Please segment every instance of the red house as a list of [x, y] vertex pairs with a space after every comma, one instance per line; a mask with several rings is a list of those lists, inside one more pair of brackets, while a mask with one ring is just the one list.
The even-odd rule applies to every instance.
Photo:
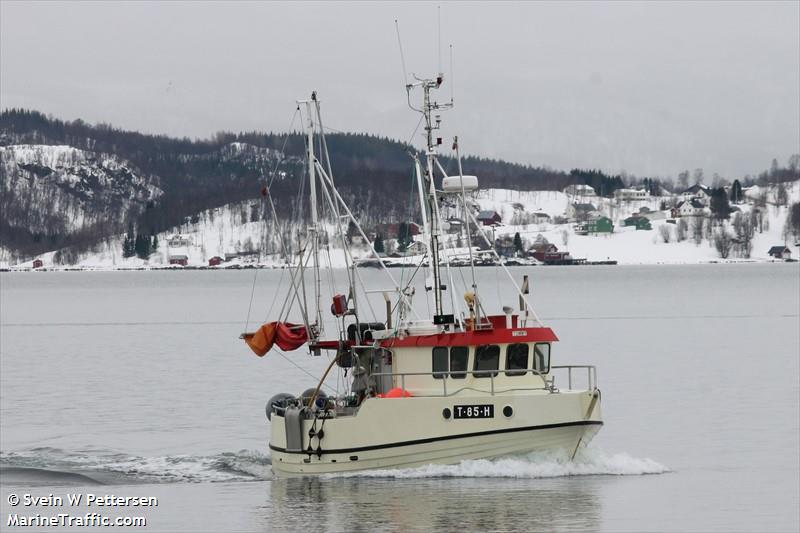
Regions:
[[40, 259], [36, 259], [33, 261], [32, 268], [36, 269], [37, 268], [42, 268], [43, 266], [43, 261]]
[[[397, 223], [389, 223], [385, 224], [378, 225], [378, 233], [381, 233], [384, 238], [392, 239], [401, 237], [400, 233], [401, 231], [401, 224]], [[408, 237], [412, 237], [421, 234], [421, 227], [417, 224], [413, 222], [408, 222], [404, 230]]]
[[502, 219], [501, 215], [495, 211], [491, 210], [483, 210], [485, 211], [480, 211], [476, 218], [480, 222], [485, 226], [490, 226], [495, 225], [500, 223]]
[[572, 261], [572, 259], [568, 251], [558, 251], [558, 248], [554, 244], [545, 242], [534, 246], [534, 248], [527, 253], [536, 259], [547, 264], [559, 264]]
[[220, 265], [222, 261], [221, 257], [217, 256], [214, 256], [208, 260], [208, 265], [211, 266], [216, 266]]
[[169, 257], [169, 265], [176, 265], [187, 266], [188, 262], [188, 256], [184, 255], [173, 255]]

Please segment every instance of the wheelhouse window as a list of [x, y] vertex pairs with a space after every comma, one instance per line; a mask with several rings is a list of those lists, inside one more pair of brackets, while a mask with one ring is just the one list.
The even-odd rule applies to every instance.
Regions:
[[475, 348], [474, 376], [479, 378], [482, 377], [497, 376], [499, 367], [500, 349], [499, 345], [482, 345]]
[[448, 349], [445, 347], [435, 347], [432, 351], [432, 365], [433, 377], [436, 379], [444, 379], [448, 373]]
[[545, 374], [549, 372], [550, 364], [550, 343], [536, 343], [534, 347], [534, 369], [540, 373]]
[[450, 348], [450, 377], [453, 379], [464, 379], [466, 376], [466, 372], [468, 369], [469, 348], [465, 346], [460, 346]]
[[514, 376], [525, 375], [528, 368], [529, 350], [529, 345], [522, 343], [508, 345], [506, 355], [506, 370], [505, 374], [508, 376]]
[[449, 376], [451, 379], [465, 379], [468, 369], [469, 347], [453, 347], [449, 349], [445, 347], [436, 347], [432, 349], [432, 370], [434, 379], [443, 379]]

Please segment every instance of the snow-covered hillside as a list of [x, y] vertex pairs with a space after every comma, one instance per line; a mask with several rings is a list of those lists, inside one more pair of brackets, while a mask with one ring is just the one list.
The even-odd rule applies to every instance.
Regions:
[[[665, 213], [664, 218], [651, 220], [652, 230], [640, 230], [623, 226], [623, 220], [646, 207], [652, 212], [658, 211], [662, 203], [671, 199], [664, 197], [654, 197], [639, 201], [621, 201], [596, 197], [573, 197], [557, 191], [520, 191], [491, 189], [479, 192], [475, 200], [481, 210], [494, 210], [502, 216], [504, 223], [490, 230], [494, 239], [518, 233], [529, 246], [540, 234], [560, 249], [568, 250], [572, 257], [596, 261], [615, 260], [622, 264], [699, 263], [721, 260], [711, 240], [704, 240], [698, 245], [690, 238], [678, 243], [675, 237], [677, 224], [668, 223], [669, 214]], [[764, 209], [766, 222], [762, 231], [754, 233], [751, 260], [769, 260], [768, 251], [771, 246], [788, 244], [796, 257], [800, 250], [784, 239], [783, 231], [789, 211], [787, 206], [778, 207], [774, 205], [775, 187], [766, 187], [759, 190], [755, 187], [746, 193], [749, 202], [735, 206], [744, 214], [749, 213], [758, 197], [766, 192], [768, 203]], [[614, 232], [582, 235], [575, 234], [574, 224], [554, 224], [552, 220], [559, 216], [569, 218], [568, 206], [575, 202], [590, 203], [596, 207], [599, 213], [612, 219], [614, 226]], [[552, 217], [548, 223], [513, 224], [514, 219], [525, 219], [524, 214], [542, 212]], [[786, 183], [789, 205], [800, 200], [800, 182]], [[669, 229], [671, 242], [665, 243], [660, 227], [666, 225]], [[730, 260], [741, 260], [732, 256]]]
[[99, 237], [105, 236], [112, 223], [141, 212], [149, 202], [157, 201], [163, 193], [154, 179], [139, 174], [132, 165], [112, 155], [90, 152], [68, 146], [54, 145], [0, 145], [0, 192], [6, 236], [16, 233], [46, 238], [51, 235], [67, 235], [79, 232], [88, 233], [96, 230]]
[[[721, 261], [712, 241], [705, 234], [698, 245], [691, 235], [681, 242], [677, 241], [678, 224], [668, 222], [668, 212], [653, 217], [651, 230], [637, 230], [623, 225], [623, 220], [645, 207], [657, 214], [663, 202], [675, 202], [664, 196], [627, 202], [604, 198], [576, 198], [557, 191], [519, 191], [500, 189], [488, 189], [475, 194], [476, 209], [497, 211], [503, 219], [499, 225], [483, 228], [491, 239], [513, 237], [518, 231], [527, 249], [540, 234], [561, 250], [568, 250], [572, 257], [595, 261], [615, 260], [622, 264], [699, 263]], [[127, 268], [168, 267], [171, 259], [185, 255], [187, 266], [208, 266], [213, 257], [221, 258], [219, 268], [247, 265], [279, 266], [284, 263], [279, 254], [279, 230], [290, 244], [288, 228], [275, 229], [269, 221], [263, 220], [262, 204], [258, 199], [201, 212], [189, 222], [157, 235], [159, 246], [147, 260], [134, 257], [123, 258], [123, 234], [108, 240], [74, 259], [73, 265], [84, 268]], [[761, 207], [764, 222], [753, 235], [751, 260], [771, 260], [766, 251], [773, 246], [788, 244], [795, 257], [800, 254], [792, 239], [788, 243], [783, 232], [789, 211], [787, 206], [768, 205]], [[561, 222], [571, 217], [569, 206], [577, 202], [592, 203], [599, 213], [613, 219], [614, 232], [584, 235], [576, 234], [574, 222]], [[334, 237], [333, 227], [327, 227], [331, 243], [321, 251], [322, 262], [337, 267], [344, 266], [344, 251]], [[800, 200], [800, 182], [786, 184], [789, 205]], [[39, 257], [46, 267], [59, 267], [59, 258], [55, 251]], [[370, 257], [368, 245], [354, 247], [353, 254], [356, 259]], [[735, 206], [745, 216], [756, 207], [753, 200]], [[771, 200], [775, 190], [768, 189], [757, 194], [767, 193]], [[24, 268], [32, 266], [29, 260], [16, 266]], [[731, 255], [728, 261], [740, 261], [744, 259]], [[450, 236], [451, 246], [455, 247], [457, 237]], [[731, 221], [723, 226], [732, 234]], [[15, 267], [14, 263], [6, 262], [5, 267]], [[666, 232], [670, 242], [664, 242]]]
[[[261, 202], [256, 200], [228, 205], [200, 213], [189, 222], [156, 235], [158, 247], [146, 260], [135, 256], [123, 257], [124, 235], [118, 235], [95, 246], [93, 250], [80, 254], [69, 264], [63, 264], [55, 250], [37, 257], [49, 268], [127, 269], [169, 267], [170, 260], [182, 256], [186, 257], [187, 266], [208, 266], [211, 259], [217, 257], [223, 260], [221, 267], [256, 265], [280, 267], [285, 263], [278, 252], [280, 248], [279, 236], [270, 222], [260, 219]], [[322, 247], [321, 262], [340, 268], [346, 264], [341, 246], [331, 243], [330, 248]], [[367, 257], [369, 253], [368, 246], [356, 246], [351, 252], [356, 259]], [[31, 267], [31, 259], [20, 263], [0, 261], [0, 267]], [[333, 227], [326, 227], [328, 234], [333, 236], [335, 232]], [[288, 245], [296, 247], [296, 243], [290, 243], [287, 235]]]

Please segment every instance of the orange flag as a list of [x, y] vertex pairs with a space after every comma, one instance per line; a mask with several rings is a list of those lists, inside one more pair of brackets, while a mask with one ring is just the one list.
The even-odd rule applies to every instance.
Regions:
[[275, 342], [277, 331], [277, 323], [273, 322], [262, 325], [255, 333], [245, 333], [242, 337], [254, 353], [260, 357], [264, 356], [272, 347]]

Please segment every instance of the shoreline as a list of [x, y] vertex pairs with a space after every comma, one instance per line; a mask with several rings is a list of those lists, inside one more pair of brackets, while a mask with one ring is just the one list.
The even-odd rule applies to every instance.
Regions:
[[[56, 272], [135, 272], [168, 271], [178, 272], [191, 271], [227, 271], [250, 270], [285, 270], [287, 265], [262, 265], [236, 265], [223, 267], [215, 266], [187, 266], [183, 267], [165, 266], [117, 267], [89, 266], [41, 267], [37, 268], [27, 267], [0, 267], [0, 273], [33, 273]], [[504, 265], [508, 268], [576, 267], [623, 266], [683, 266], [706, 265], [737, 265], [797, 263], [797, 259], [782, 260], [774, 259], [727, 259], [721, 260], [690, 262], [658, 262], [622, 263], [611, 261], [604, 261], [570, 264]], [[406, 266], [392, 266], [386, 267], [392, 270], [404, 268], [416, 268], [416, 264]], [[489, 268], [502, 265], [475, 265], [476, 268]], [[380, 271], [380, 267], [371, 267], [360, 267]], [[468, 268], [470, 265], [462, 266], [453, 266], [453, 268]], [[344, 267], [333, 267], [334, 270], [344, 270]]]

